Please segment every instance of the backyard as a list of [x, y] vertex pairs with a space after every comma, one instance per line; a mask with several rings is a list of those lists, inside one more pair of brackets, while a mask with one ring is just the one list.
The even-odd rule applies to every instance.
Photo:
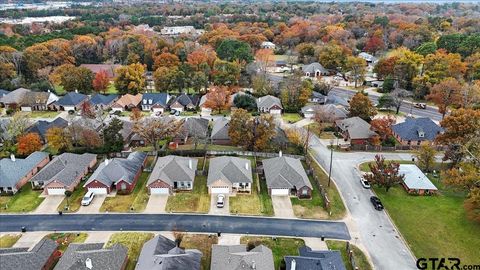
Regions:
[[0, 196], [0, 213], [7, 212], [29, 212], [35, 210], [38, 206], [44, 199], [43, 197], [40, 197], [41, 191], [32, 190], [32, 186], [27, 182], [14, 196]]
[[132, 193], [125, 195], [116, 194], [116, 196], [112, 197], [107, 197], [101, 207], [100, 212], [138, 212], [142, 212], [145, 208], [147, 204], [149, 197], [147, 191], [145, 187], [149, 174], [144, 171], [140, 176]]
[[[347, 252], [346, 247], [346, 242], [342, 241], [329, 240], [325, 240], [327, 245], [330, 250], [338, 250], [341, 252], [342, 258], [346, 267], [347, 270], [354, 270], [351, 265], [350, 261], [349, 261]], [[350, 244], [350, 247], [353, 252], [353, 256], [357, 267], [358, 267], [358, 269], [366, 270], [370, 270], [373, 268], [372, 267], [368, 260], [366, 256], [359, 248], [352, 244]]]
[[111, 236], [105, 247], [112, 247], [115, 243], [119, 243], [125, 246], [128, 250], [128, 259], [127, 264], [125, 270], [131, 270], [135, 269], [136, 264], [142, 248], [143, 244], [154, 237], [154, 233], [141, 233], [127, 232], [123, 233], [116, 233]]
[[212, 246], [218, 243], [218, 239], [216, 235], [196, 234], [184, 234], [181, 241], [180, 246], [181, 248], [190, 249], [197, 249], [202, 252], [201, 265], [204, 270], [210, 269], [211, 255]]
[[9, 248], [11, 247], [19, 240], [22, 235], [20, 234], [7, 234], [0, 236], [0, 248]]

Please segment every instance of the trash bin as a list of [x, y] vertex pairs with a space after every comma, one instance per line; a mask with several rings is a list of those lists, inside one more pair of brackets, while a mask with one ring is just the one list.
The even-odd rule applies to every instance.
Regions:
[[58, 211], [58, 213], [60, 216], [64, 213], [62, 211]]
[[26, 227], [24, 226], [21, 227], [21, 232], [25, 233], [26, 231]]

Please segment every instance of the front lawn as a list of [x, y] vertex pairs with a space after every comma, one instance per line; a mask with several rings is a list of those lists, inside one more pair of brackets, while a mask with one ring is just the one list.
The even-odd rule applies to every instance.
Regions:
[[196, 234], [184, 234], [181, 242], [179, 247], [186, 249], [197, 249], [202, 252], [201, 265], [203, 269], [210, 269], [211, 255], [212, 246], [218, 243], [218, 238], [216, 235]]
[[32, 118], [55, 118], [61, 113], [57, 111], [34, 111], [27, 113], [27, 115]]
[[[82, 199], [86, 192], [86, 188], [82, 188], [86, 181], [81, 181], [72, 194], [68, 199], [68, 209], [66, 209], [67, 203], [67, 197], [65, 197], [58, 207], [57, 209], [58, 211], [69, 212], [76, 212], [80, 209]], [[88, 177], [85, 178], [88, 179]]]
[[9, 248], [13, 246], [21, 237], [23, 235], [19, 234], [6, 234], [0, 237], [0, 248]]
[[165, 208], [167, 212], [187, 212], [208, 213], [210, 206], [210, 196], [208, 193], [207, 180], [207, 176], [196, 176], [195, 178], [193, 190], [188, 192], [183, 192], [177, 193], [173, 196], [169, 196], [167, 203]]
[[310, 132], [314, 133], [315, 135], [321, 139], [336, 139], [334, 132], [330, 131], [325, 131], [325, 128], [333, 126], [330, 124], [322, 124], [322, 131], [320, 131], [320, 127], [319, 123], [313, 123], [308, 125], [309, 129], [310, 127]]
[[282, 116], [282, 118], [285, 122], [290, 123], [294, 123], [299, 121], [303, 119], [303, 118], [300, 114], [296, 113], [283, 113]]
[[254, 176], [251, 194], [243, 194], [237, 193], [237, 195], [233, 197], [229, 197], [229, 206], [231, 214], [250, 215], [261, 215], [272, 216], [274, 215], [272, 202], [265, 185], [262, 184], [263, 188], [261, 190], [260, 195], [257, 190], [258, 178], [255, 174]]
[[[369, 172], [371, 171], [369, 165], [369, 164], [373, 164], [376, 162], [374, 161], [369, 161], [371, 162], [366, 162], [362, 163], [359, 165], [360, 171], [365, 172]], [[400, 164], [414, 164], [416, 163], [410, 160], [385, 160], [389, 162], [394, 161], [399, 163]]]
[[299, 248], [306, 245], [302, 239], [292, 238], [283, 238], [261, 237], [247, 236], [243, 236], [240, 240], [241, 244], [245, 244], [248, 246], [253, 246], [264, 245], [271, 249], [273, 254], [274, 260], [275, 269], [279, 269], [282, 261], [285, 256], [299, 256]]
[[125, 246], [128, 250], [128, 259], [127, 264], [125, 270], [133, 270], [137, 263], [138, 258], [142, 248], [143, 244], [154, 237], [154, 233], [145, 233], [128, 232], [124, 233], [116, 233], [111, 236], [105, 247], [112, 247], [115, 243], [119, 243]]
[[33, 190], [30, 183], [26, 183], [14, 196], [0, 196], [0, 213], [5, 212], [29, 212], [35, 210], [40, 204], [45, 198], [39, 196], [42, 192], [40, 189], [39, 191]]
[[134, 189], [131, 194], [123, 195], [118, 194], [113, 197], [107, 197], [101, 207], [99, 212], [131, 212], [133, 207], [133, 212], [142, 212], [145, 208], [147, 204], [149, 197], [147, 191], [145, 187], [149, 174], [144, 171], [140, 176]]
[[[326, 240], [327, 247], [331, 250], [339, 250], [341, 253], [342, 258], [347, 270], [353, 270], [349, 258], [348, 260], [348, 256], [346, 248], [346, 242], [342, 241], [330, 240]], [[350, 247], [353, 252], [353, 256], [357, 267], [358, 267], [358, 269], [366, 270], [370, 270], [373, 268], [372, 267], [368, 260], [366, 256], [359, 248], [352, 244], [350, 244]]]
[[88, 235], [85, 233], [51, 233], [53, 234], [49, 234], [45, 237], [57, 242], [58, 246], [58, 249], [63, 252], [65, 251], [70, 243], [84, 243]]

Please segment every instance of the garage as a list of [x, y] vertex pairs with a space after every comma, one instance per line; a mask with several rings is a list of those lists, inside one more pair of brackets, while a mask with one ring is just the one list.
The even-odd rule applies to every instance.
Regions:
[[277, 188], [275, 189], [271, 189], [271, 195], [274, 196], [288, 196], [289, 194], [289, 189], [285, 188], [281, 189]]
[[47, 191], [48, 195], [65, 195], [65, 188], [47, 188]]
[[166, 195], [170, 194], [170, 189], [168, 188], [150, 188], [150, 194], [168, 194]]
[[230, 187], [213, 187], [210, 189], [210, 193], [213, 194], [229, 194], [230, 189], [228, 188]]
[[275, 114], [276, 115], [281, 114], [281, 109], [271, 109], [270, 112], [270, 114]]
[[92, 191], [95, 195], [105, 195], [109, 192], [107, 192], [107, 188], [88, 188], [88, 191]]

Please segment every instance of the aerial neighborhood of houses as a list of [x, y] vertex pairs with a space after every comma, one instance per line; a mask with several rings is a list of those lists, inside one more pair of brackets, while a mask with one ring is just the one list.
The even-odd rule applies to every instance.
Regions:
[[426, 258], [460, 258], [463, 267], [478, 266], [480, 239], [480, 109], [480, 9], [478, 3], [375, 3], [265, 2], [165, 1], [135, 0], [52, 2], [0, 3], [0, 270], [210, 270], [302, 270], [437, 269]]

